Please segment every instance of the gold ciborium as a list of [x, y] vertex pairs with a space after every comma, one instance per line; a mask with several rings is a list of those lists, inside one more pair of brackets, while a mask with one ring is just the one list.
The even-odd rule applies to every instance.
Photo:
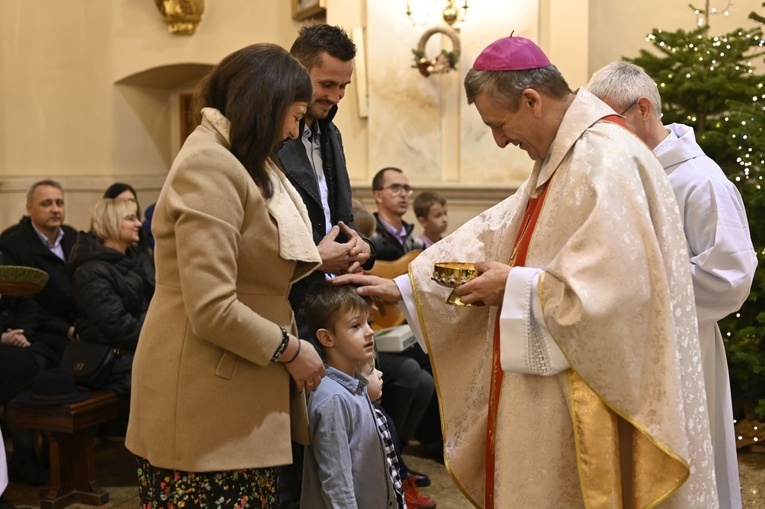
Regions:
[[[441, 262], [434, 265], [433, 273], [431, 279], [440, 285], [449, 288], [455, 288], [467, 282], [475, 277], [476, 271], [474, 263], [464, 262]], [[449, 304], [460, 306], [472, 306], [472, 304], [467, 304], [463, 303], [458, 295], [452, 290], [446, 301]]]

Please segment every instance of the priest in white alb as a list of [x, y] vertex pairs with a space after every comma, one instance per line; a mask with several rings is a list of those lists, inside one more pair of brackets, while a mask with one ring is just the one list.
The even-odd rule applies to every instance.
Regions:
[[[660, 164], [649, 150], [605, 104], [584, 89], [574, 93], [540, 48], [526, 38], [510, 36], [491, 43], [478, 57], [464, 80], [469, 103], [474, 103], [500, 149], [512, 144], [526, 151], [535, 163], [530, 175], [514, 195], [471, 220], [410, 263], [408, 274], [392, 281], [372, 276], [348, 275], [336, 279], [337, 284], [355, 283], [361, 294], [404, 303], [410, 325], [429, 352], [441, 405], [447, 469], [464, 494], [478, 508], [717, 508], [711, 440], [688, 255], [676, 200]], [[465, 303], [480, 304], [463, 308], [445, 303], [449, 290], [430, 280], [435, 262], [475, 262], [478, 276], [455, 290]]]
[[717, 321], [738, 310], [749, 295], [758, 261], [751, 240], [744, 203], [737, 189], [713, 160], [706, 155], [696, 141], [693, 128], [682, 124], [662, 125], [661, 98], [656, 84], [641, 67], [626, 62], [612, 62], [593, 74], [587, 88], [625, 118], [625, 122], [653, 151], [666, 172], [679, 206], [689, 253], [699, 329], [706, 392], [712, 432], [717, 486], [721, 508], [738, 509], [742, 507], [728, 366], [722, 337]]

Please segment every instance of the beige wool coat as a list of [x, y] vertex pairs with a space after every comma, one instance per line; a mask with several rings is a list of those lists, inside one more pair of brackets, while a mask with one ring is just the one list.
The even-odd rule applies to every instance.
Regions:
[[190, 135], [172, 166], [155, 208], [152, 230], [155, 238], [156, 288], [140, 337], [134, 360], [130, 418], [125, 446], [157, 467], [198, 472], [274, 466], [292, 462], [290, 438], [307, 443], [308, 431], [304, 394], [298, 392], [285, 366], [269, 362], [283, 338], [278, 325], [294, 330], [293, 316], [288, 299], [291, 285], [320, 265], [320, 256], [311, 238], [309, 218], [298, 195], [280, 171], [269, 162], [269, 169], [275, 195], [267, 200], [231, 151], [228, 140], [229, 122], [217, 110], [205, 108], [201, 125]]

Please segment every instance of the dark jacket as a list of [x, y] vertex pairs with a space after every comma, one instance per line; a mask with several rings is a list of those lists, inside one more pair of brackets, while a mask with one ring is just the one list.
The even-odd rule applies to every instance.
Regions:
[[377, 260], [395, 261], [408, 252], [417, 249], [424, 249], [424, 244], [421, 239], [412, 233], [415, 226], [404, 221], [402, 222], [407, 234], [406, 239], [402, 245], [397, 238], [390, 234], [381, 221], [377, 212], [374, 215], [377, 223], [376, 232], [369, 240], [375, 245]]
[[[39, 306], [38, 331], [65, 336], [70, 326], [74, 323], [76, 312], [70, 276], [67, 263], [56, 256], [43, 243], [29, 220], [23, 220], [0, 240], [0, 249], [4, 252], [6, 265], [18, 265], [38, 268], [48, 273], [49, 279], [44, 288], [33, 297]], [[61, 243], [64, 254], [67, 259], [76, 240], [77, 230], [65, 225], [61, 228], [64, 233]]]
[[31, 223], [31, 219], [28, 215], [23, 215], [17, 224], [12, 225], [4, 230], [0, 234], [0, 240], [5, 239], [7, 236], [20, 229], [25, 225]]
[[13, 297], [4, 295], [0, 297], [0, 329], [3, 333], [9, 329], [23, 329], [25, 336], [31, 342], [38, 324], [38, 315], [37, 306], [32, 297], [27, 296]]
[[0, 345], [0, 404], [7, 402], [20, 392], [28, 388], [32, 383], [36, 374], [39, 370], [39, 365], [35, 356], [39, 354], [46, 358], [51, 354], [45, 345], [35, 341], [34, 330], [37, 324], [37, 306], [31, 296], [15, 297], [1, 296], [0, 301], [0, 333], [10, 329], [23, 329], [25, 337], [33, 344], [30, 348], [23, 348], [14, 346]]
[[131, 351], [135, 349], [148, 306], [146, 276], [142, 269], [142, 265], [135, 246], [131, 246], [125, 255], [116, 250], [104, 246], [93, 236], [85, 232], [80, 232], [69, 259], [74, 295], [77, 307], [76, 330], [81, 340], [113, 345]]
[[[324, 172], [327, 180], [329, 206], [332, 224], [342, 221], [351, 228], [357, 231], [362, 239], [369, 242], [354, 224], [352, 212], [352, 193], [341, 136], [339, 131], [332, 121], [337, 111], [336, 105], [325, 120], [317, 120], [321, 134], [321, 147]], [[325, 237], [327, 229], [317, 178], [307, 155], [301, 138], [287, 141], [278, 153], [278, 158], [289, 180], [299, 193], [307, 209], [312, 225], [313, 240], [316, 245]], [[305, 337], [305, 326], [300, 311], [307, 291], [314, 283], [322, 281], [325, 276], [320, 270], [315, 272], [293, 285], [290, 295], [291, 306], [296, 312], [301, 337]], [[370, 244], [372, 255], [363, 268], [368, 269], [374, 265], [374, 247]], [[337, 237], [337, 242], [348, 242], [344, 235]], [[301, 123], [301, 135], [303, 127]]]

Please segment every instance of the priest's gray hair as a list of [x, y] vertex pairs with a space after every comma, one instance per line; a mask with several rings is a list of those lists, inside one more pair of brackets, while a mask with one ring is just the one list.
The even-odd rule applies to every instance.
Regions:
[[542, 68], [517, 71], [482, 71], [470, 69], [465, 77], [464, 82], [468, 104], [472, 104], [479, 93], [486, 93], [499, 105], [507, 107], [514, 112], [520, 108], [520, 96], [523, 90], [531, 89], [557, 99], [563, 99], [572, 92], [569, 86], [557, 68], [553, 64]]
[[649, 99], [656, 117], [661, 119], [661, 98], [656, 84], [650, 76], [639, 66], [628, 62], [616, 61], [608, 64], [593, 74], [586, 88], [595, 95], [613, 105], [618, 112], [627, 108], [641, 97]]

